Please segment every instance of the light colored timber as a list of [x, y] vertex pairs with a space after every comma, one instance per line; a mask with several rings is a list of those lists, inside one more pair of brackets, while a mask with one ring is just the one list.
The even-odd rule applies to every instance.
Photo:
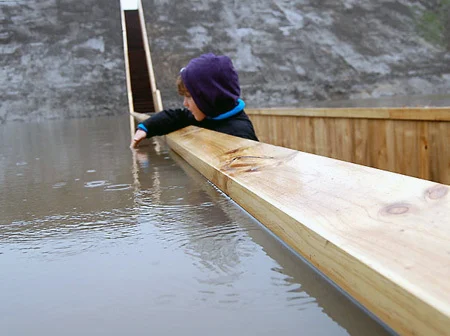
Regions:
[[156, 92], [156, 99], [154, 103], [154, 104], [156, 111], [157, 112], [163, 110], [163, 105], [160, 90], [157, 89], [155, 92]]
[[[249, 229], [247, 233], [255, 243], [261, 246], [266, 254], [281, 266], [284, 275], [301, 283], [301, 289], [308, 295], [314, 298], [315, 302], [323, 311], [327, 315], [334, 321], [346, 330], [349, 335], [367, 335], [368, 322], [369, 316], [362, 317], [362, 312], [358, 306], [346, 303], [343, 304], [341, 293], [337, 290], [329, 290], [328, 285], [323, 279], [318, 279], [317, 274], [305, 263], [300, 261], [297, 255], [289, 253], [281, 253], [284, 249], [274, 241], [272, 237], [263, 230], [255, 230], [246, 226], [247, 225], [241, 214], [235, 211], [235, 205], [230, 202], [223, 202], [223, 197], [211, 183], [204, 183], [204, 177], [194, 168], [173, 151], [170, 155], [171, 159], [188, 175], [189, 179], [201, 187], [201, 191], [207, 194], [217, 207], [229, 218], [232, 223], [239, 223], [240, 227], [245, 227]], [[377, 328], [381, 334], [385, 334], [384, 329], [384, 324], [375, 326], [372, 322], [369, 328]], [[151, 188], [155, 193], [159, 190], [157, 185], [152, 185]], [[151, 183], [155, 184], [156, 179], [152, 179]], [[195, 197], [195, 191], [190, 196]], [[375, 330], [371, 330], [371, 334], [374, 334]]]
[[170, 147], [235, 201], [309, 261], [344, 290], [396, 331], [403, 335], [450, 335], [450, 197], [449, 186], [284, 148], [235, 137], [191, 126], [170, 134], [166, 138]]
[[149, 115], [147, 114], [136, 112], [130, 110], [130, 115], [135, 118], [138, 123], [142, 122], [149, 118]]
[[[126, 83], [129, 111], [134, 111], [133, 96], [132, 97], [131, 81], [128, 52], [128, 43], [126, 26], [124, 10], [121, 10], [121, 17], [122, 33], [124, 53], [125, 72], [126, 76]], [[130, 114], [130, 126], [131, 134], [133, 134], [136, 127], [134, 117]]]
[[396, 108], [391, 108], [385, 107], [387, 108], [275, 108], [253, 109], [246, 109], [246, 113], [250, 115], [290, 116], [318, 117], [339, 118], [354, 118], [377, 119], [410, 120], [446, 121], [450, 121], [450, 107], [432, 107], [414, 108], [410, 107]]
[[436, 114], [438, 109], [414, 109], [415, 117], [409, 120], [410, 113], [404, 109], [395, 114], [390, 115], [381, 113], [379, 109], [362, 109], [357, 112], [341, 113], [341, 109], [329, 109], [312, 113], [293, 113], [289, 116], [287, 113], [268, 110], [259, 114], [251, 110], [247, 111], [254, 125], [256, 133], [262, 142], [351, 162], [446, 184], [450, 184], [450, 121], [446, 121], [450, 113], [450, 109], [441, 109], [442, 114]]

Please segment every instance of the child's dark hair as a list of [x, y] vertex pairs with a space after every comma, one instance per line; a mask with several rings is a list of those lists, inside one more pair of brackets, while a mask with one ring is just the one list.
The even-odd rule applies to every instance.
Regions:
[[184, 84], [180, 75], [179, 75], [176, 81], [177, 89], [179, 95], [182, 96], [188, 97], [191, 96], [189, 92]]

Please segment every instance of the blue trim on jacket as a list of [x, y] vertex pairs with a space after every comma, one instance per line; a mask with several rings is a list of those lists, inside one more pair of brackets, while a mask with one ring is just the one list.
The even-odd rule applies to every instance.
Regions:
[[137, 127], [137, 128], [142, 130], [146, 132], [147, 133], [148, 133], [148, 129], [141, 123], [139, 123]]
[[228, 118], [237, 114], [242, 111], [245, 107], [246, 104], [245, 103], [242, 99], [239, 99], [237, 100], [238, 104], [233, 109], [220, 115], [209, 119], [216, 120], [222, 120]]

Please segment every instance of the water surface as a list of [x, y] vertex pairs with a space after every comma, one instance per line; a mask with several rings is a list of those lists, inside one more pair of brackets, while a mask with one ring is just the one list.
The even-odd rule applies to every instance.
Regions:
[[40, 123], [12, 123], [0, 126], [0, 335], [279, 335], [383, 335], [388, 332], [265, 230], [262, 226], [174, 153], [168, 150], [162, 141], [154, 141], [134, 154], [128, 148], [130, 136], [127, 116]]

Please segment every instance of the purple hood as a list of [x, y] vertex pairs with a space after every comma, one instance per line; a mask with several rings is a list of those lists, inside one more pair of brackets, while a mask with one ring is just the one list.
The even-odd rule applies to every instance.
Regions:
[[180, 74], [183, 82], [198, 107], [203, 113], [209, 117], [216, 117], [233, 109], [237, 104], [237, 100], [240, 95], [240, 89], [238, 75], [233, 66], [231, 59], [226, 56], [217, 56], [212, 53], [204, 54], [197, 58], [192, 59]]

